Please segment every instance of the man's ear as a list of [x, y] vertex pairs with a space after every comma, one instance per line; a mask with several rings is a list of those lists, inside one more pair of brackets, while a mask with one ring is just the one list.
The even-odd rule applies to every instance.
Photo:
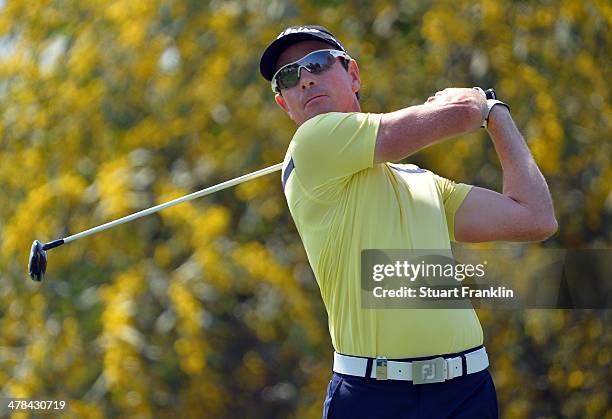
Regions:
[[354, 93], [358, 92], [359, 91], [361, 87], [361, 83], [359, 69], [357, 63], [353, 58], [349, 62], [348, 71], [351, 81], [351, 86]]
[[275, 95], [275, 100], [278, 105], [287, 113], [289, 117], [293, 120], [292, 116], [284, 99], [281, 94], [277, 93]]

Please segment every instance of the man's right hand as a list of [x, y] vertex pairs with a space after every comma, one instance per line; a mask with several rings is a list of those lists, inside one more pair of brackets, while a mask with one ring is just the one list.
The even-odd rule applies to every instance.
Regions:
[[446, 88], [446, 89], [436, 92], [434, 96], [430, 96], [425, 103], [433, 105], [437, 105], [449, 103], [459, 103], [463, 101], [472, 101], [478, 104], [482, 111], [482, 116], [484, 121], [487, 111], [486, 96], [480, 91], [473, 88]]

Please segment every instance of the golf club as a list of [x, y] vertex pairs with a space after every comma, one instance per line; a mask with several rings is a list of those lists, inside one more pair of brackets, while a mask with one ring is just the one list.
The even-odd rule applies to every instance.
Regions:
[[282, 162], [268, 167], [218, 184], [187, 195], [132, 214], [62, 239], [58, 239], [44, 244], [35, 239], [31, 248], [28, 266], [29, 274], [32, 280], [41, 282], [46, 271], [47, 263], [47, 256], [46, 251], [76, 240], [83, 237], [117, 226], [173, 206], [191, 200], [210, 194], [282, 169]]

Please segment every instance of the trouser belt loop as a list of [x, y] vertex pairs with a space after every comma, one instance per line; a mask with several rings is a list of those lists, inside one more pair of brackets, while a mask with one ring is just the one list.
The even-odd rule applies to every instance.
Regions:
[[365, 376], [366, 377], [371, 377], [374, 360], [372, 358], [368, 358], [366, 367]]
[[462, 354], [460, 355], [462, 362], [462, 374], [463, 376], [467, 375], [467, 362], [466, 358], [464, 354]]

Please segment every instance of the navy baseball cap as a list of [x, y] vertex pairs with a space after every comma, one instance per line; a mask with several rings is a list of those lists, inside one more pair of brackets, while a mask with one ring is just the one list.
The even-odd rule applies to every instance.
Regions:
[[327, 29], [321, 26], [311, 25], [293, 26], [286, 29], [280, 33], [277, 37], [266, 49], [262, 55], [260, 61], [260, 72], [266, 80], [271, 81], [276, 71], [276, 64], [280, 55], [290, 46], [298, 42], [309, 40], [318, 40], [329, 44], [334, 48], [346, 52], [345, 48], [337, 38]]

